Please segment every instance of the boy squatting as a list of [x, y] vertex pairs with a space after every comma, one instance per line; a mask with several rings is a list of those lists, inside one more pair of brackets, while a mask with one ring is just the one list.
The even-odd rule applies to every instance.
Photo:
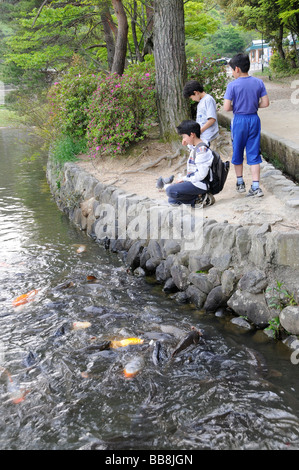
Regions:
[[166, 189], [166, 193], [168, 197], [168, 203], [177, 205], [182, 204], [187, 204], [194, 208], [196, 206], [200, 207], [214, 204], [215, 200], [213, 195], [208, 193], [209, 187], [209, 182], [212, 181], [212, 174], [211, 167], [213, 160], [213, 153], [207, 145], [201, 138], [201, 129], [199, 123], [192, 120], [184, 120], [177, 128], [178, 134], [182, 136], [182, 145], [188, 146], [190, 152], [187, 164], [187, 175], [180, 181], [174, 184], [169, 185]]

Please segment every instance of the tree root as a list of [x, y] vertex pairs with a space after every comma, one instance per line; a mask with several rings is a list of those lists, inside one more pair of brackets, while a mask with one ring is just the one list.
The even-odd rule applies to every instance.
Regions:
[[169, 160], [170, 163], [176, 158], [178, 157], [180, 153], [180, 149], [177, 149], [177, 150], [174, 155], [169, 154], [161, 156], [154, 161], [143, 165], [137, 169], [135, 170], [126, 170], [121, 173], [121, 175], [123, 174], [130, 173], [134, 173], [143, 172], [158, 165], [163, 159]]

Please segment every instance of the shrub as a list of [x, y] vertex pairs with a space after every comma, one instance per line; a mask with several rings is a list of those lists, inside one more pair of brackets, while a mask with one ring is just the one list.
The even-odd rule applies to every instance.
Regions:
[[68, 161], [73, 161], [77, 160], [77, 156], [81, 153], [86, 152], [86, 141], [84, 137], [80, 139], [75, 139], [68, 135], [61, 135], [59, 138], [58, 137], [52, 146], [51, 151], [54, 160], [58, 161], [61, 163]]
[[273, 55], [271, 56], [269, 66], [270, 64], [270, 69], [273, 74], [278, 77], [282, 77], [287, 76], [298, 73], [298, 68], [294, 68], [293, 61], [294, 63], [294, 55], [293, 51], [288, 51], [286, 54], [285, 59], [284, 59], [279, 55], [277, 51], [274, 51]]
[[196, 80], [203, 85], [205, 92], [212, 95], [216, 102], [218, 110], [223, 103], [223, 98], [227, 83], [226, 66], [221, 66], [214, 61], [218, 58], [218, 56], [204, 57], [197, 56], [192, 59], [187, 59], [187, 68], [188, 80]]
[[135, 66], [130, 67], [121, 77], [116, 74], [110, 74], [104, 78], [98, 77], [97, 87], [92, 96], [87, 114], [89, 122], [87, 128], [87, 136], [90, 154], [94, 157], [107, 153], [113, 155], [123, 153], [130, 143], [142, 140], [147, 134], [148, 129], [157, 118], [154, 87], [155, 74], [153, 68], [148, 66], [147, 71], [145, 71], [145, 66]]
[[48, 124], [56, 129], [61, 133], [66, 135], [70, 135], [77, 138], [85, 135], [88, 122], [87, 111], [90, 98], [97, 85], [97, 79], [98, 75], [87, 69], [85, 63], [80, 60], [75, 60], [73, 65], [60, 81], [54, 83], [49, 92], [48, 97], [51, 107], [50, 118]]

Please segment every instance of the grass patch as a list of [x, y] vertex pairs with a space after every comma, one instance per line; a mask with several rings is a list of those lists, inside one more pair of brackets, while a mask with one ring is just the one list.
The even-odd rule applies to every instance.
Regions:
[[51, 152], [54, 159], [55, 160], [63, 164], [68, 161], [76, 161], [78, 155], [85, 152], [87, 148], [87, 144], [85, 139], [83, 138], [80, 140], [75, 140], [69, 136], [65, 135], [57, 139], [51, 148]]
[[23, 122], [22, 118], [19, 117], [15, 112], [8, 109], [3, 106], [0, 106], [0, 127], [19, 127]]

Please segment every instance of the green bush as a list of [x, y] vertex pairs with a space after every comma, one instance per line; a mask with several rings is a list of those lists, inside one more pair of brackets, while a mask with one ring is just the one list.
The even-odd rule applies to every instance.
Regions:
[[151, 124], [157, 120], [157, 116], [154, 85], [155, 81], [154, 68], [145, 63], [140, 66], [130, 66], [123, 75], [111, 74], [98, 80], [97, 88], [94, 92], [90, 101], [90, 105], [87, 113], [89, 121], [87, 128], [87, 136], [90, 154], [94, 157], [104, 154], [116, 155], [124, 152], [127, 147], [132, 143], [144, 139]]
[[198, 56], [187, 60], [187, 68], [188, 80], [196, 80], [203, 85], [205, 92], [212, 95], [214, 97], [218, 109], [222, 106], [223, 102], [223, 98], [227, 83], [228, 80], [226, 72], [226, 66], [221, 66], [214, 61], [220, 56], [202, 57]]
[[80, 60], [75, 59], [73, 66], [69, 70], [62, 78], [59, 82], [54, 83], [49, 92], [48, 97], [51, 107], [49, 125], [53, 127], [63, 134], [72, 136], [77, 138], [85, 135], [88, 122], [87, 109], [88, 111], [89, 101], [98, 83], [99, 74], [95, 74], [86, 67], [85, 63]]
[[270, 59], [269, 66], [270, 64], [270, 69], [273, 74], [278, 77], [283, 77], [298, 73], [298, 68], [294, 68], [293, 63], [292, 63], [294, 59], [294, 52], [290, 51], [286, 53], [285, 59], [281, 58], [277, 51], [274, 51], [274, 52]]
[[51, 148], [51, 153], [54, 160], [58, 161], [63, 164], [68, 161], [73, 161], [77, 160], [77, 156], [81, 153], [83, 153], [87, 150], [85, 137], [79, 139], [75, 139], [68, 135], [61, 135], [54, 143]]

